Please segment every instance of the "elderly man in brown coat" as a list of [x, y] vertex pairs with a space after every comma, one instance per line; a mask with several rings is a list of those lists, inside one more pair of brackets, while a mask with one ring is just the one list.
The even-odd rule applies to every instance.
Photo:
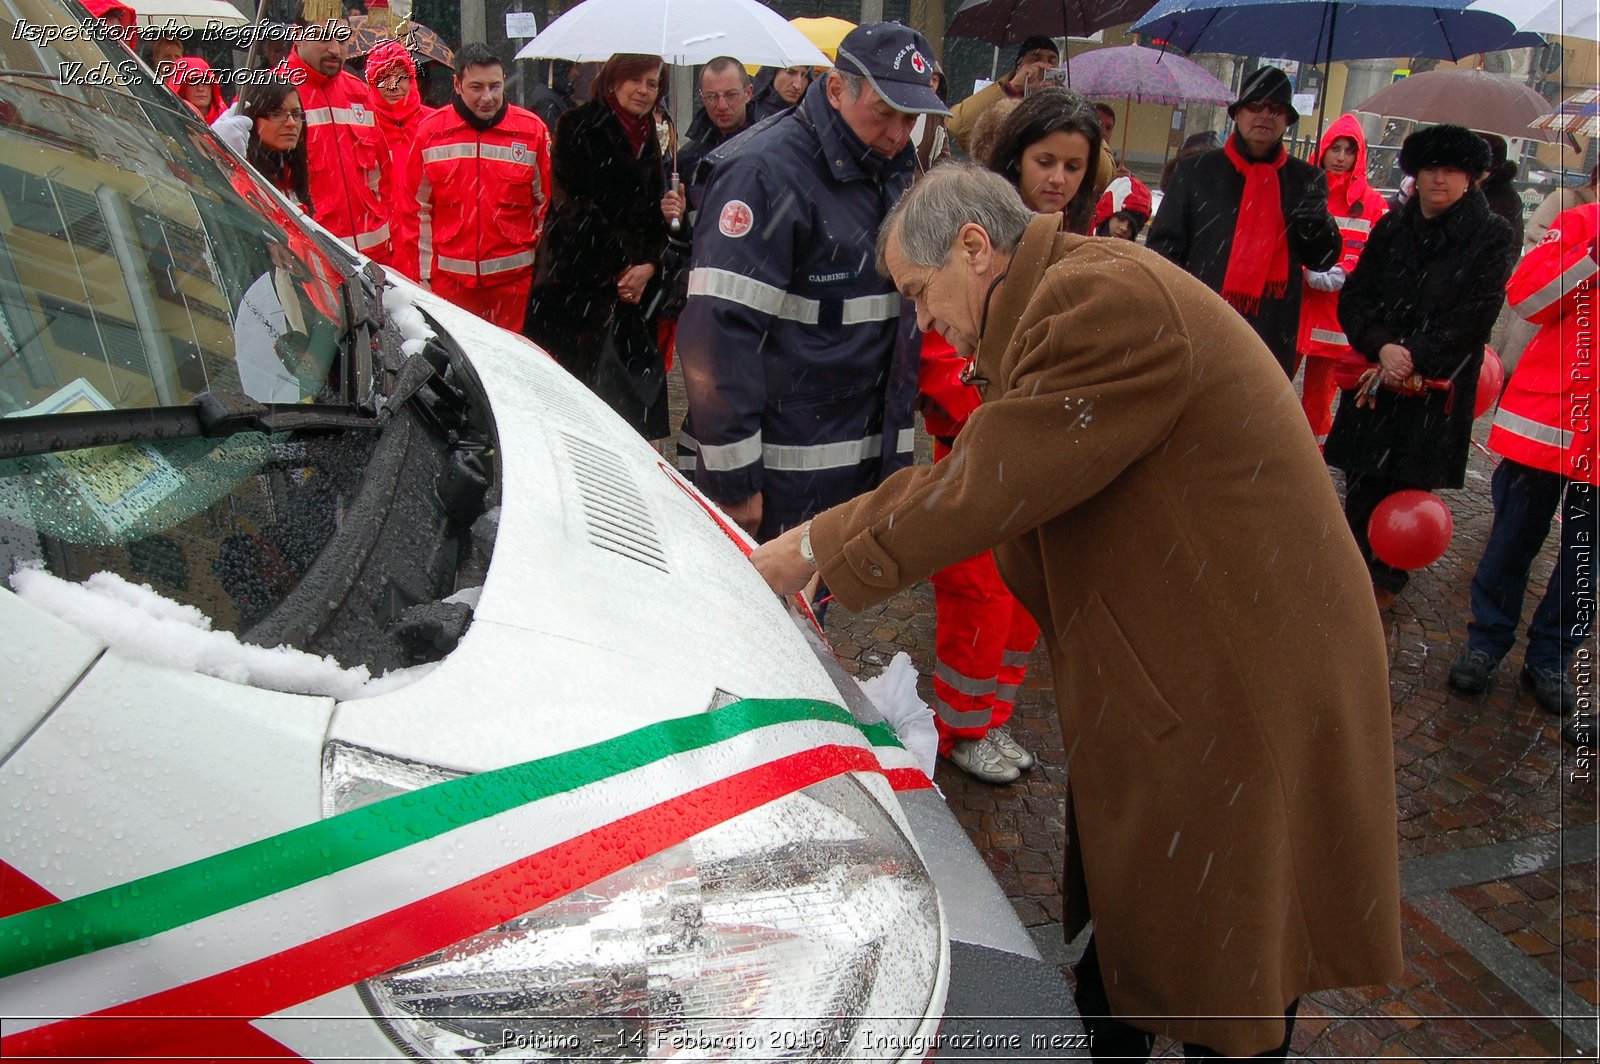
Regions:
[[1221, 298], [1178, 268], [1133, 243], [1062, 234], [1059, 216], [1033, 218], [1004, 180], [968, 166], [942, 166], [911, 191], [885, 223], [878, 258], [921, 319], [970, 358], [987, 394], [945, 462], [912, 468], [757, 549], [752, 559], [774, 589], [789, 594], [819, 571], [843, 606], [861, 610], [959, 559], [992, 547], [1003, 579], [1039, 622], [1051, 655], [1069, 765], [1068, 936], [1095, 922], [1075, 991], [1097, 1058], [1148, 1054], [1154, 1033], [1227, 1055], [1284, 1055], [1298, 998], [1319, 989], [1386, 982], [1401, 973], [1395, 803], [1385, 647], [1366, 572], [1292, 389], [1261, 340]]

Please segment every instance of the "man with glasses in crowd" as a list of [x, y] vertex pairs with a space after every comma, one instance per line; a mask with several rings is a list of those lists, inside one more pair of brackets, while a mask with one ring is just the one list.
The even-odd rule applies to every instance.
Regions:
[[1223, 147], [1179, 162], [1150, 229], [1147, 245], [1207, 284], [1245, 317], [1292, 380], [1299, 363], [1296, 342], [1302, 290], [1302, 268], [1320, 272], [1337, 263], [1343, 240], [1327, 205], [1327, 181], [1321, 168], [1289, 156], [1282, 142], [1287, 127], [1300, 117], [1292, 105], [1292, 86], [1283, 70], [1265, 65], [1247, 76], [1237, 101], [1227, 111], [1236, 126]]
[[535, 255], [550, 197], [551, 165], [548, 133], [543, 122], [530, 111], [506, 102], [503, 61], [485, 45], [471, 42], [457, 51], [451, 103], [422, 120], [405, 165], [395, 215], [397, 268], [441, 296], [510, 331], [521, 331], [532, 280]]
[[298, 22], [299, 34], [293, 50], [275, 70], [296, 84], [305, 112], [310, 193], [320, 224], [362, 253], [387, 264], [392, 252], [389, 212], [380, 195], [391, 160], [368, 86], [343, 68], [351, 26], [341, 17], [318, 23]]

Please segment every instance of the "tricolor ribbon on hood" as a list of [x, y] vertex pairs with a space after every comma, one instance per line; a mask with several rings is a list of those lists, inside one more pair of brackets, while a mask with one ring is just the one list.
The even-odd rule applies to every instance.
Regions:
[[8, 1017], [0, 1053], [9, 1058], [40, 1055], [111, 1056], [167, 1055], [213, 1017], [260, 1018], [337, 990], [499, 925], [768, 802], [844, 773], [880, 773], [895, 790], [927, 787], [930, 783], [886, 726], [861, 724], [842, 708], [822, 701], [746, 700], [703, 714], [661, 722], [584, 748], [406, 793], [121, 885], [0, 919], [0, 1013]]

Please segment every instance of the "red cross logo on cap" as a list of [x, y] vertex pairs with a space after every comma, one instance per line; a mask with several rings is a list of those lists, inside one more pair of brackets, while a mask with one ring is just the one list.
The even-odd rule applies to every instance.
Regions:
[[926, 74], [927, 65], [924, 59], [918, 51], [913, 51], [911, 59], [911, 65], [914, 71], [919, 74]]

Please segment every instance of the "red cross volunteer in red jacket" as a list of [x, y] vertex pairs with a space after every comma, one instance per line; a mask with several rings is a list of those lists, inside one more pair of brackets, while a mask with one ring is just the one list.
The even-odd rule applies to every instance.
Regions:
[[378, 192], [390, 164], [389, 154], [367, 85], [343, 69], [349, 24], [341, 18], [301, 27], [302, 37], [276, 70], [296, 84], [304, 110], [311, 196], [319, 223], [359, 251], [380, 262], [389, 261], [391, 246], [388, 212]]
[[521, 329], [532, 280], [535, 253], [548, 204], [551, 169], [547, 129], [535, 113], [505, 102], [503, 62], [483, 44], [468, 44], [457, 53], [452, 102], [422, 121], [405, 167], [396, 214], [396, 267], [438, 294], [496, 324], [516, 332]]
[[1298, 352], [1307, 357], [1301, 403], [1319, 445], [1324, 443], [1333, 421], [1333, 404], [1339, 392], [1335, 369], [1342, 361], [1351, 365], [1359, 376], [1369, 365], [1365, 357], [1354, 352], [1338, 320], [1339, 293], [1349, 273], [1353, 271], [1375, 222], [1388, 210], [1384, 200], [1367, 182], [1367, 144], [1362, 128], [1353, 114], [1341, 115], [1324, 134], [1312, 162], [1325, 170], [1329, 189], [1328, 206], [1344, 241], [1339, 261], [1326, 271], [1305, 270], [1297, 346]]
[[1589, 203], [1558, 214], [1541, 243], [1525, 255], [1507, 283], [1507, 299], [1514, 312], [1541, 327], [1525, 351], [1503, 395], [1487, 444], [1503, 457], [1491, 480], [1494, 521], [1472, 584], [1468, 646], [1449, 672], [1450, 686], [1473, 695], [1487, 689], [1493, 670], [1514, 645], [1532, 562], [1542, 547], [1558, 506], [1562, 508], [1561, 547], [1545, 593], [1529, 625], [1522, 677], [1544, 709], [1565, 716], [1563, 734], [1572, 742], [1594, 743], [1594, 712], [1581, 701], [1568, 670], [1577, 652], [1589, 640], [1595, 608], [1594, 553], [1597, 536], [1595, 499], [1597, 478], [1595, 313], [1600, 277], [1600, 204]]

